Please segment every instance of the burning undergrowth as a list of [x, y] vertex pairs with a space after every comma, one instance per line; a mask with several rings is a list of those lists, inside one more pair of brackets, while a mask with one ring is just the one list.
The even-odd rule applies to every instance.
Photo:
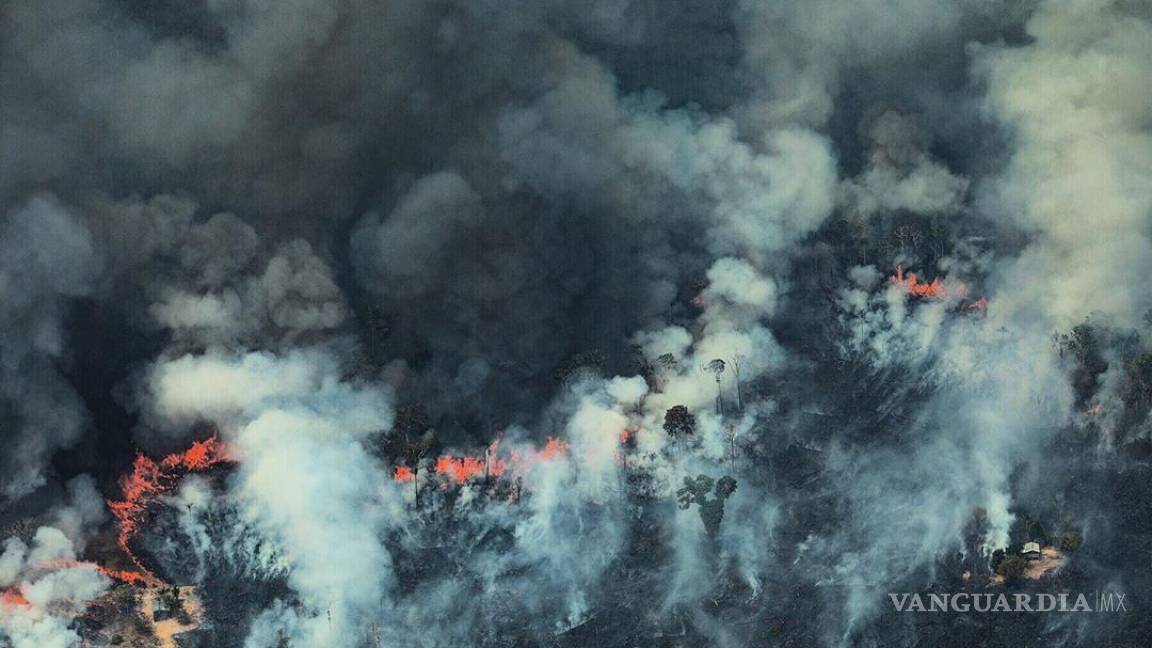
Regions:
[[158, 502], [161, 496], [176, 486], [179, 479], [189, 472], [207, 470], [213, 466], [227, 461], [227, 453], [217, 438], [213, 436], [203, 441], [194, 442], [187, 450], [166, 456], [157, 462], [142, 454], [138, 454], [134, 460], [131, 473], [122, 478], [120, 485], [124, 499], [108, 502], [108, 508], [112, 513], [118, 528], [117, 543], [138, 570], [119, 576], [125, 580], [155, 583], [159, 580], [138, 558], [130, 545], [133, 538], [148, 521], [150, 511]]

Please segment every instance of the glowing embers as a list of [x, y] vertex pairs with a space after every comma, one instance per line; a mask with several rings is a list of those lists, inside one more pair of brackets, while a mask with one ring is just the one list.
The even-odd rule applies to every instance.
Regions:
[[226, 451], [215, 435], [205, 440], [193, 443], [186, 451], [170, 454], [157, 462], [142, 454], [137, 454], [133, 464], [132, 472], [122, 478], [120, 483], [124, 498], [119, 501], [109, 501], [108, 505], [118, 524], [117, 542], [139, 571], [126, 571], [108, 570], [106, 574], [120, 580], [153, 584], [160, 580], [146, 568], [132, 550], [129, 543], [144, 522], [150, 506], [157, 502], [160, 496], [172, 489], [182, 476], [190, 472], [201, 471], [230, 460]]

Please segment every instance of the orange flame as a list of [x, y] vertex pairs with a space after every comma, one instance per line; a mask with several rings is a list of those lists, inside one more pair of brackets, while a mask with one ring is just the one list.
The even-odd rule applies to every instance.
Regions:
[[900, 286], [909, 294], [917, 297], [933, 299], [946, 299], [952, 296], [963, 297], [967, 292], [967, 286], [961, 283], [955, 284], [951, 289], [947, 288], [940, 278], [936, 278], [930, 283], [921, 282], [915, 273], [910, 272], [905, 274], [902, 265], [897, 265], [896, 274], [890, 278], [890, 284]]
[[54, 570], [84, 567], [90, 568], [107, 577], [129, 583], [154, 584], [158, 582], [150, 578], [151, 575], [128, 570], [118, 570], [105, 567], [93, 562], [76, 560], [54, 560], [35, 565], [39, 569]]
[[27, 608], [31, 605], [27, 598], [17, 589], [8, 589], [0, 591], [0, 608]]
[[181, 468], [186, 471], [203, 470], [228, 459], [226, 450], [215, 435], [203, 441], [195, 442], [184, 453], [175, 453], [166, 457], [162, 461], [163, 467], [172, 469]]
[[[477, 478], [499, 478], [512, 469], [518, 469], [522, 466], [523, 458], [513, 449], [510, 461], [497, 456], [500, 440], [496, 439], [486, 450], [483, 456], [457, 455], [443, 455], [437, 458], [433, 466], [433, 472], [461, 485]], [[550, 437], [543, 449], [535, 453], [536, 458], [546, 461], [561, 457], [568, 452], [569, 444], [561, 439]], [[400, 483], [407, 483], [415, 479], [414, 471], [406, 465], [399, 465], [394, 468], [393, 479]]]
[[568, 442], [558, 438], [548, 437], [546, 445], [539, 453], [539, 457], [544, 460], [552, 460], [566, 455], [570, 446]]
[[445, 455], [438, 458], [433, 469], [437, 474], [444, 475], [461, 485], [474, 478], [487, 476], [497, 477], [503, 474], [506, 467], [506, 461], [493, 457], [487, 460], [469, 456], [456, 457], [449, 455]]
[[160, 582], [150, 570], [146, 568], [130, 547], [130, 541], [145, 520], [148, 509], [163, 494], [172, 488], [181, 476], [187, 472], [203, 470], [229, 460], [227, 450], [215, 435], [205, 440], [193, 443], [186, 451], [169, 455], [157, 462], [142, 454], [136, 454], [132, 472], [121, 479], [122, 500], [107, 502], [119, 526], [117, 542], [139, 571], [126, 571], [106, 570], [107, 574], [121, 580], [156, 584]]

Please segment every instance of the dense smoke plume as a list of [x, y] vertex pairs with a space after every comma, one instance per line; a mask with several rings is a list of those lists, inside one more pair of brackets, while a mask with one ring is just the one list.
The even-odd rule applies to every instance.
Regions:
[[[1046, 540], [1071, 556], [1055, 587], [1148, 591], [1152, 299], [1142, 282], [1152, 271], [1152, 9], [1127, 0], [727, 0], [711, 3], [647, 0], [293, 0], [9, 0], [0, 11], [0, 466], [0, 646], [70, 646], [149, 623], [133, 605], [170, 585], [192, 586], [203, 605], [186, 640], [204, 646], [952, 645], [962, 636], [891, 614], [886, 593], [1001, 586], [999, 564], [1028, 540]], [[984, 644], [1025, 635], [1056, 646], [1148, 639], [1147, 621], [1030, 617], [965, 620]]]

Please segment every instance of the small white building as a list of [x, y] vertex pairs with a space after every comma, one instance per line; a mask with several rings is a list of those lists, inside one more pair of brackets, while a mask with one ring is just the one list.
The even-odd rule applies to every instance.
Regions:
[[1032, 541], [1034, 542], [1027, 542], [1023, 545], [1023, 549], [1021, 553], [1026, 559], [1033, 560], [1037, 560], [1042, 557], [1040, 543]]

